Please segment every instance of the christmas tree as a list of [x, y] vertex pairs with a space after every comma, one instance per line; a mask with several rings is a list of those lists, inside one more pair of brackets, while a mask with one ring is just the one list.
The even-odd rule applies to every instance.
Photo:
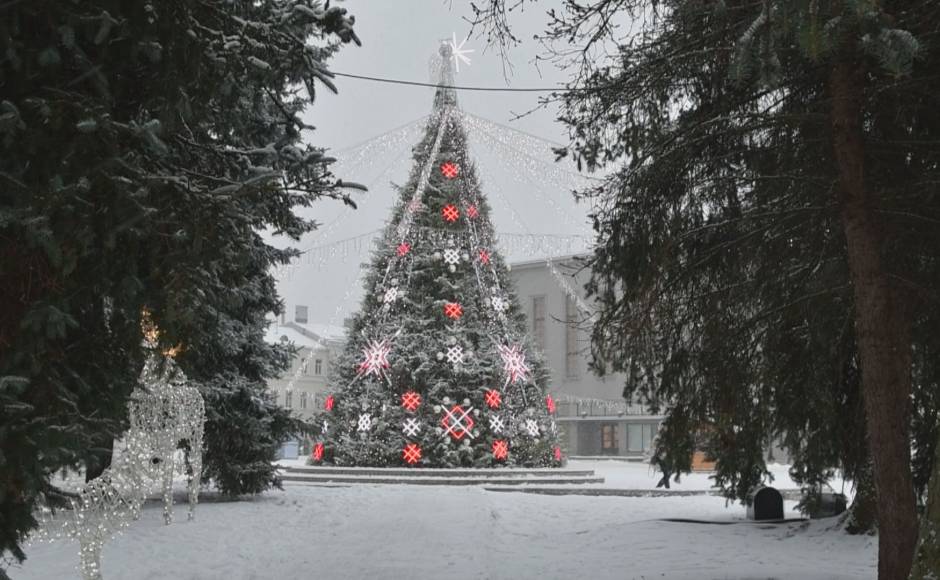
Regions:
[[414, 151], [414, 167], [385, 230], [377, 244], [365, 283], [365, 295], [360, 311], [352, 319], [347, 344], [331, 379], [337, 391], [328, 397], [319, 427], [321, 434], [313, 447], [312, 461], [365, 466], [409, 465], [426, 467], [555, 466], [562, 462], [554, 417], [555, 403], [546, 392], [547, 375], [538, 352], [532, 349], [526, 336], [525, 318], [509, 285], [508, 269], [498, 252], [489, 209], [471, 162], [453, 88], [452, 51], [446, 44], [441, 50], [443, 65], [426, 134]]

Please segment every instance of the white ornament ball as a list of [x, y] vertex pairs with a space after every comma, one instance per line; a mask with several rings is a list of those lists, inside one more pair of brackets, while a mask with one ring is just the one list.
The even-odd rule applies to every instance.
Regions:
[[432, 255], [432, 256], [434, 260], [438, 260], [442, 259], [442, 255], [441, 252], [437, 251], [435, 251]]
[[453, 345], [455, 345], [457, 341], [456, 337], [452, 336], [451, 335], [448, 339], [448, 344]]
[[473, 351], [469, 350], [464, 353], [464, 354], [467, 359], [468, 357], [468, 359], [473, 357]]
[[474, 409], [473, 412], [474, 416], [479, 417], [480, 413], [479, 409]]
[[[442, 407], [439, 405], [435, 405], [433, 408], [435, 413], [439, 413], [442, 411]], [[441, 429], [439, 428], [438, 427], [438, 431], [441, 432]]]
[[391, 285], [393, 286], [397, 286], [398, 284], [398, 280], [397, 278], [393, 278], [390, 282]]
[[465, 439], [462, 443], [464, 447], [468, 447], [469, 448], [471, 444], [469, 439]]
[[456, 266], [454, 265], [449, 265], [448, 268], [448, 270], [452, 273], [456, 272]]
[[450, 398], [445, 396], [442, 400], [442, 402], [446, 405], [447, 405], [451, 404], [451, 400]]
[[436, 359], [440, 361], [444, 359], [444, 353], [439, 351], [439, 352], [436, 353]]
[[462, 254], [461, 257], [464, 261], [469, 261], [470, 257], [468, 253], [467, 254], [466, 252]]
[[465, 406], [469, 406], [470, 405], [470, 401], [469, 398], [465, 398], [463, 401], [463, 403]]

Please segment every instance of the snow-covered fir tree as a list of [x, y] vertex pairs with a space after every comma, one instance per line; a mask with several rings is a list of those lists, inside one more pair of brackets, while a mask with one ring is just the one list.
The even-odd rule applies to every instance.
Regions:
[[527, 340], [525, 319], [510, 285], [507, 266], [498, 252], [489, 208], [468, 153], [466, 135], [459, 118], [450, 65], [447, 46], [441, 48], [445, 64], [424, 138], [414, 150], [414, 166], [383, 235], [378, 242], [365, 283], [365, 296], [359, 313], [353, 317], [349, 339], [332, 378], [334, 390], [320, 419], [321, 438], [314, 444], [312, 461], [365, 466], [406, 465], [434, 467], [518, 465], [550, 466], [562, 463], [554, 417], [554, 402], [546, 393], [547, 374], [540, 355]]

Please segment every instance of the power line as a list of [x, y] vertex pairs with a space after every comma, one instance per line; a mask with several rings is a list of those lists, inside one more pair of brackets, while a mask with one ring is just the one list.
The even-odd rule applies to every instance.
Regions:
[[558, 92], [589, 91], [597, 89], [585, 88], [569, 88], [562, 86], [552, 88], [542, 87], [522, 87], [518, 88], [508, 87], [490, 87], [446, 85], [428, 82], [424, 82], [368, 76], [337, 72], [331, 70], [330, 72], [336, 76], [383, 83], [425, 87], [472, 91], [501, 92]]

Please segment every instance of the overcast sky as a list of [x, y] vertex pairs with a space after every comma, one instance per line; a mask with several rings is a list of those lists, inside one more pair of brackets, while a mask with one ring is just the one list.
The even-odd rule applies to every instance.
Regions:
[[[318, 231], [305, 237], [298, 246], [310, 251], [291, 268], [280, 273], [279, 289], [291, 317], [296, 304], [309, 305], [311, 322], [341, 325], [344, 318], [357, 309], [361, 298], [360, 263], [367, 260], [372, 234], [386, 222], [395, 198], [391, 183], [403, 184], [411, 167], [410, 149], [420, 139], [424, 126], [418, 123], [378, 141], [373, 138], [429, 114], [434, 89], [386, 84], [337, 77], [338, 96], [322, 89], [305, 119], [318, 129], [308, 136], [311, 143], [332, 149], [339, 160], [333, 171], [342, 178], [368, 184], [370, 192], [355, 196], [360, 209], [353, 211], [326, 200], [303, 213], [322, 224]], [[526, 242], [524, 235], [582, 235], [588, 241], [587, 208], [573, 201], [571, 177], [552, 164], [551, 144], [503, 130], [500, 138], [516, 139], [508, 147], [494, 148], [494, 126], [468, 127], [472, 151], [484, 189], [494, 211], [494, 222], [510, 261], [529, 260], [549, 254], [563, 254], [584, 249], [568, 239], [549, 247]], [[338, 72], [425, 82], [430, 81], [429, 64], [441, 42], [456, 33], [459, 42], [469, 34], [469, 2], [458, 0], [348, 0], [342, 3], [356, 18], [356, 28], [364, 46], [345, 45], [328, 66]], [[514, 33], [525, 42], [511, 51], [512, 75], [507, 81], [498, 51], [486, 48], [482, 39], [470, 37], [465, 47], [474, 49], [471, 67], [461, 66], [455, 83], [470, 86], [553, 87], [565, 82], [565, 73], [549, 66], [535, 67], [534, 60], [541, 48], [532, 38], [548, 22], [544, 10], [560, 4], [560, 0], [545, 0], [514, 16]], [[540, 93], [460, 92], [458, 98], [463, 112], [509, 126], [553, 142], [566, 142], [565, 129], [555, 121], [556, 107], [543, 108], [516, 120], [517, 115], [537, 108]], [[369, 146], [348, 149], [365, 141]]]

